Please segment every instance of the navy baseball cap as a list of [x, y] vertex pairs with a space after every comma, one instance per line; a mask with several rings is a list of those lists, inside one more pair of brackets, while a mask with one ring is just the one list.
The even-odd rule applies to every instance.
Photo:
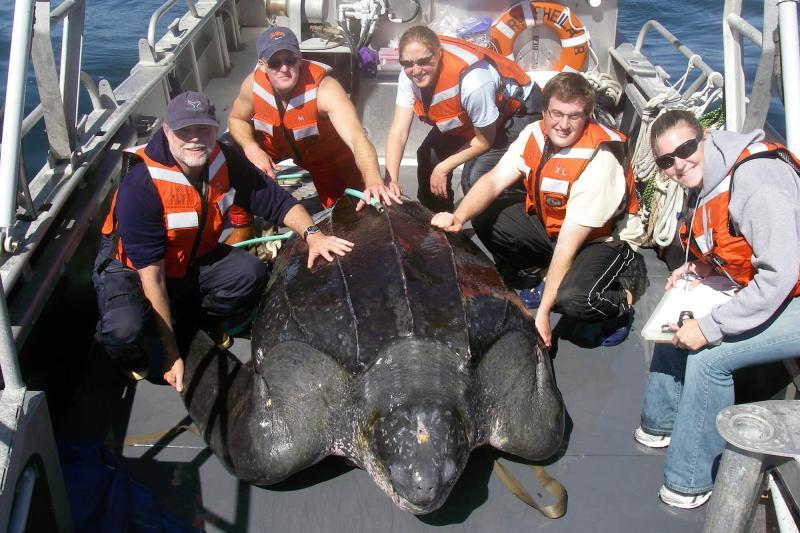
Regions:
[[172, 99], [167, 106], [166, 115], [166, 122], [171, 130], [178, 130], [191, 125], [207, 125], [216, 127], [220, 127], [215, 116], [215, 106], [207, 96], [198, 92], [189, 91], [180, 94]]
[[257, 46], [258, 58], [267, 61], [277, 52], [281, 50], [286, 50], [294, 53], [300, 55], [299, 45], [296, 37], [292, 30], [286, 27], [277, 26], [268, 29], [261, 34], [257, 42]]

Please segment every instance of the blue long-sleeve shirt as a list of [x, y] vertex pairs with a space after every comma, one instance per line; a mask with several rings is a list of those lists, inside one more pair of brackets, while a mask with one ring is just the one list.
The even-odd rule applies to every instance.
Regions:
[[[156, 189], [143, 162], [139, 162], [130, 169], [121, 182], [117, 196], [115, 211], [118, 231], [124, 250], [136, 269], [140, 269], [160, 261], [166, 254], [166, 234], [163, 205]], [[220, 143], [227, 163], [231, 186], [236, 190], [234, 204], [257, 216], [282, 224], [285, 214], [298, 203], [293, 197], [249, 162], [241, 153]], [[176, 165], [162, 130], [158, 130], [145, 149], [145, 153], [154, 160], [167, 165]], [[209, 179], [205, 170], [202, 179]]]

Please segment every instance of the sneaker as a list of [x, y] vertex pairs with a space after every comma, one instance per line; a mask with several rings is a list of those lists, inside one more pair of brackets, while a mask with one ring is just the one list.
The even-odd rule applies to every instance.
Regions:
[[702, 493], [694, 494], [683, 494], [672, 490], [662, 485], [657, 495], [661, 501], [670, 506], [683, 509], [693, 509], [701, 506], [707, 502], [711, 496], [712, 492], [711, 490]]
[[671, 436], [667, 435], [656, 435], [648, 433], [640, 426], [635, 429], [633, 433], [633, 438], [639, 443], [650, 448], [665, 448], [670, 444]]
[[544, 281], [542, 281], [534, 289], [521, 289], [519, 293], [519, 298], [527, 308], [531, 310], [538, 309], [542, 298], [544, 287]]
[[601, 345], [607, 347], [612, 347], [620, 344], [628, 337], [633, 323], [634, 310], [631, 308], [620, 316], [610, 320], [602, 325], [603, 332], [601, 336], [602, 338]]

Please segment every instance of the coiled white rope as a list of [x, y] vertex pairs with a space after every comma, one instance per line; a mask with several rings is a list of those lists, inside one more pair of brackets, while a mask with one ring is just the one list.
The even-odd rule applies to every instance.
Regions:
[[650, 143], [650, 131], [653, 123], [658, 116], [669, 109], [683, 109], [691, 112], [698, 118], [704, 114], [710, 106], [722, 98], [722, 89], [715, 88], [709, 79], [704, 88], [685, 98], [681, 97], [679, 92], [683, 87], [693, 66], [693, 62], [690, 57], [686, 71], [682, 77], [666, 91], [648, 101], [642, 114], [642, 119], [632, 159], [633, 171], [637, 181], [648, 182], [652, 180], [653, 195], [649, 205], [642, 204], [640, 214], [647, 227], [646, 243], [652, 243], [662, 247], [668, 246], [675, 237], [678, 223], [678, 215], [683, 205], [685, 192], [678, 183], [667, 178], [656, 166]]

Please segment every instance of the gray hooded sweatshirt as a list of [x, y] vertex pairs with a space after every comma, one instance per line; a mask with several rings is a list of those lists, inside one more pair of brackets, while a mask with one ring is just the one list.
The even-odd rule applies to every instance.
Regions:
[[[776, 158], [761, 158], [747, 162], [738, 167], [733, 177], [733, 190], [729, 206], [729, 215], [734, 225], [753, 249], [752, 263], [757, 271], [753, 280], [729, 301], [712, 309], [710, 314], [699, 319], [699, 326], [709, 343], [718, 343], [725, 337], [744, 333], [766, 322], [782, 305], [797, 283], [800, 270], [800, 179], [790, 166]], [[745, 134], [723, 131], [711, 132], [704, 144], [703, 176], [701, 198], [707, 195], [725, 178], [745, 147], [764, 138], [762, 129]]]

